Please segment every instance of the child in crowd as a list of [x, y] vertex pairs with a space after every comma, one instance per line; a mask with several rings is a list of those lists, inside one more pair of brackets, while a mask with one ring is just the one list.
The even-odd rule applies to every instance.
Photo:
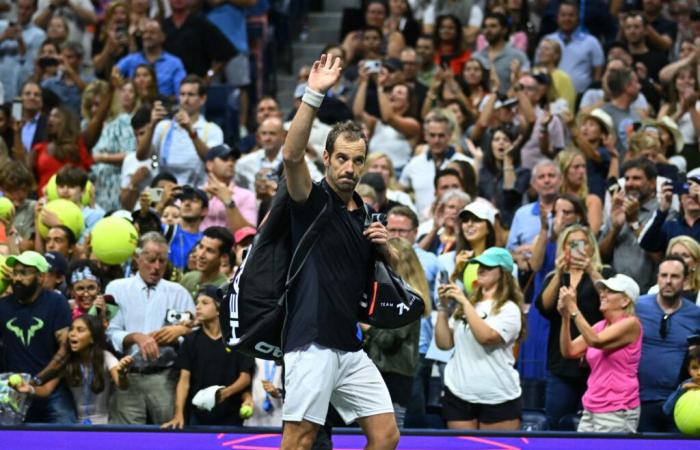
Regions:
[[25, 383], [17, 387], [18, 391], [35, 395], [39, 397], [48, 397], [62, 381], [66, 381], [74, 398], [79, 424], [108, 424], [109, 399], [113, 384], [123, 390], [127, 385], [126, 371], [133, 359], [129, 356], [117, 360], [106, 348], [105, 332], [101, 320], [95, 316], [83, 315], [73, 320], [68, 334], [69, 344], [69, 351], [67, 363], [54, 377], [35, 387]]
[[700, 389], [700, 346], [695, 346], [690, 348], [688, 359], [688, 372], [691, 377], [683, 381], [668, 399], [663, 406], [663, 412], [667, 415], [672, 416], [677, 400], [687, 391], [693, 389]]
[[239, 414], [242, 402], [242, 394], [250, 385], [255, 364], [253, 359], [236, 352], [229, 351], [223, 343], [219, 319], [219, 314], [222, 294], [218, 287], [207, 285], [200, 290], [196, 297], [196, 320], [202, 327], [186, 337], [179, 351], [175, 366], [181, 370], [176, 390], [175, 413], [171, 420], [163, 424], [162, 428], [182, 429], [187, 421], [191, 425], [229, 425], [240, 426], [243, 421]]
[[273, 361], [257, 359], [255, 361], [255, 374], [250, 389], [249, 402], [251, 402], [253, 407], [253, 415], [245, 421], [245, 426], [268, 427], [278, 427], [282, 426], [282, 406], [283, 402], [282, 393], [282, 366]]

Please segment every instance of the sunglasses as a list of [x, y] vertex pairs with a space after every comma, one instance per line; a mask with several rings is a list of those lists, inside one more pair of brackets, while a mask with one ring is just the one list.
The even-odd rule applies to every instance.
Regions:
[[670, 316], [669, 314], [664, 314], [660, 323], [660, 326], [659, 333], [662, 339], [666, 339], [668, 335], [668, 330], [669, 326]]

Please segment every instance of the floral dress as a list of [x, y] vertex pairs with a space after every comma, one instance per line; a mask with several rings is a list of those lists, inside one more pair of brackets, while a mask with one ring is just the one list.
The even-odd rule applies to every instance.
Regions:
[[[93, 154], [104, 153], [114, 154], [123, 153], [127, 154], [136, 151], [136, 139], [131, 124], [131, 116], [126, 113], [121, 113], [113, 119], [105, 124], [99, 139], [93, 148]], [[96, 189], [96, 203], [107, 211], [121, 208], [120, 201], [120, 187], [121, 167], [111, 164], [100, 163], [92, 165], [91, 177]]]

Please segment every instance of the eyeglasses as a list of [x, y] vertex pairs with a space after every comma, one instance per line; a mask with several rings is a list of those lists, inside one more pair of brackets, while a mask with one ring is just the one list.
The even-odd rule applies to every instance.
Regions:
[[392, 228], [387, 228], [388, 233], [391, 235], [395, 234], [396, 235], [403, 236], [408, 234], [412, 232], [414, 230], [412, 229]]
[[660, 323], [660, 326], [659, 333], [662, 339], [666, 339], [668, 335], [668, 329], [669, 327], [670, 315], [665, 313]]
[[72, 288], [73, 291], [78, 294], [88, 293], [89, 294], [95, 294], [99, 292], [99, 288], [97, 286], [93, 285], [90, 285], [86, 286], [80, 286]]

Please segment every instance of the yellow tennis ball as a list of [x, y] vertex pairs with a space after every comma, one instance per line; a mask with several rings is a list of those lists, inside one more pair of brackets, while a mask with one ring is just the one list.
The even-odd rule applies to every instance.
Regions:
[[[2, 275], [0, 275], [0, 295], [3, 294], [9, 285], [11, 280], [2, 278]], [[5, 260], [6, 262], [6, 257], [2, 255], [0, 255], [0, 267], [6, 267]]]
[[12, 374], [8, 379], [8, 384], [12, 387], [18, 386], [22, 384], [23, 380], [21, 376], [18, 374]]
[[247, 405], [243, 405], [240, 409], [239, 414], [241, 418], [245, 420], [253, 416], [253, 409], [251, 406]]
[[0, 219], [4, 219], [8, 220], [14, 216], [15, 210], [13, 203], [6, 197], [0, 197]]
[[478, 285], [478, 271], [479, 263], [469, 263], [466, 267], [463, 274], [464, 289], [469, 296], [475, 290]]
[[[62, 199], [57, 199], [49, 202], [45, 205], [45, 209], [54, 213], [57, 215], [62, 224], [66, 226], [73, 231], [75, 238], [79, 239], [84, 228], [84, 221], [81, 209], [74, 203], [68, 200]], [[43, 222], [39, 221], [39, 234], [45, 239], [48, 233], [48, 228]]]
[[[54, 174], [47, 183], [44, 188], [44, 194], [48, 202], [59, 198], [57, 189], [56, 180], [56, 174]], [[81, 202], [83, 206], [89, 205], [92, 191], [94, 191], [94, 186], [92, 182], [88, 180], [85, 187], [84, 192], [81, 198]]]
[[123, 264], [134, 252], [138, 243], [138, 232], [131, 222], [123, 218], [117, 217], [106, 217], [97, 222], [91, 232], [91, 236], [90, 241], [93, 253], [97, 259], [106, 264], [113, 265]]
[[694, 436], [700, 436], [700, 390], [696, 389], [691, 389], [687, 391], [678, 399], [674, 408], [674, 418], [677, 428], [684, 434]]

